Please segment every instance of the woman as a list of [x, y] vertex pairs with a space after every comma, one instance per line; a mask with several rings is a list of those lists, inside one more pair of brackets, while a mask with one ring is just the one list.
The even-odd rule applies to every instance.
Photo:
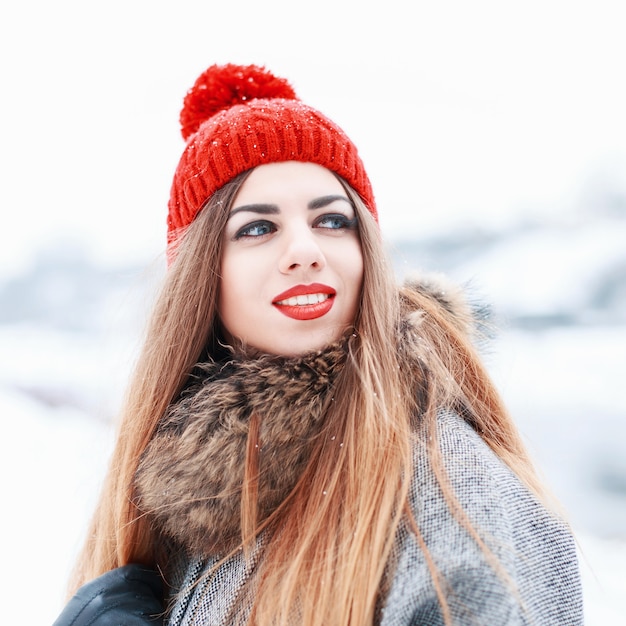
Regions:
[[76, 593], [55, 625], [116, 624], [384, 624], [581, 624], [581, 595], [573, 540], [565, 524], [549, 509], [518, 434], [473, 348], [480, 324], [455, 290], [422, 280], [398, 289], [383, 251], [372, 188], [354, 144], [331, 120], [300, 102], [287, 82], [258, 67], [226, 65], [208, 68], [187, 95], [180, 119], [187, 144], [174, 178], [168, 216], [168, 271], [126, 399], [112, 461], [74, 581]]

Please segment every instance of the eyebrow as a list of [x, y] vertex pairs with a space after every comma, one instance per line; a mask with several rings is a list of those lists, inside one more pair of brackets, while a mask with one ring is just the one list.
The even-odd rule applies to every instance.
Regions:
[[[230, 213], [229, 218], [240, 212], [251, 212], [264, 215], [280, 214], [279, 205], [259, 203], [257, 204], [252, 204], [244, 205], [232, 209]], [[314, 210], [322, 208], [336, 201], [345, 201], [351, 206], [353, 205], [346, 196], [340, 195], [330, 195], [312, 199], [307, 205], [308, 210]]]
[[352, 204], [348, 198], [342, 195], [337, 194], [333, 195], [324, 196], [311, 200], [307, 205], [310, 210], [322, 208], [336, 201], [345, 201], [352, 206]]

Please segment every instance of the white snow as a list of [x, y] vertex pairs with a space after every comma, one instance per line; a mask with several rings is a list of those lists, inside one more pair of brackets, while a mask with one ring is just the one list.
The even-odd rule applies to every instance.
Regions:
[[8, 624], [51, 625], [63, 605], [65, 588], [74, 557], [84, 536], [86, 521], [94, 504], [111, 445], [111, 433], [108, 425], [76, 410], [48, 408], [3, 385], [0, 389], [0, 413], [2, 417], [4, 434], [0, 442], [0, 471], [3, 477], [3, 531], [0, 538], [3, 561], [1, 584], [4, 598], [3, 621]]
[[479, 258], [463, 267], [462, 272], [468, 276], [479, 276], [481, 286], [486, 293], [500, 295], [499, 307], [501, 314], [557, 314], [577, 309], [584, 305], [599, 275], [618, 265], [626, 269], [626, 220], [597, 219], [573, 224], [559, 222], [552, 225], [523, 229], [513, 237], [504, 239]]

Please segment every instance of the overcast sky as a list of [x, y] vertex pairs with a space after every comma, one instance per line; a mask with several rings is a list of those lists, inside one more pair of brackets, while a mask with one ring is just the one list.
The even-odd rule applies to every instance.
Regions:
[[0, 10], [0, 46], [2, 93], [0, 100], [0, 163], [3, 239], [0, 262], [5, 274], [21, 266], [41, 247], [60, 241], [78, 240], [100, 260], [108, 263], [151, 260], [163, 252], [166, 206], [172, 174], [184, 146], [177, 121], [184, 94], [208, 64], [230, 62], [261, 64], [290, 80], [300, 97], [338, 122], [358, 145], [377, 194], [383, 230], [389, 237], [476, 222], [498, 226], [523, 213], [555, 213], [575, 207], [586, 186], [600, 179], [626, 187], [626, 89], [624, 78], [626, 59], [626, 5], [620, 0], [439, 1], [435, 2], [318, 0], [302, 3], [288, 1], [110, 0], [105, 4], [77, 0], [25, 0], [3, 4]]

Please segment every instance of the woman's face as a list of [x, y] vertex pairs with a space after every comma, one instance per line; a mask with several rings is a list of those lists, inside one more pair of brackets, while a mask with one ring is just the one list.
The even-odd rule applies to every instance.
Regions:
[[263, 164], [252, 171], [235, 197], [224, 235], [218, 310], [221, 321], [229, 336], [242, 340], [248, 345], [268, 353], [292, 356], [319, 349], [336, 340], [353, 324], [359, 305], [363, 274], [363, 262], [354, 209], [341, 184], [330, 171], [316, 164], [297, 162]]

